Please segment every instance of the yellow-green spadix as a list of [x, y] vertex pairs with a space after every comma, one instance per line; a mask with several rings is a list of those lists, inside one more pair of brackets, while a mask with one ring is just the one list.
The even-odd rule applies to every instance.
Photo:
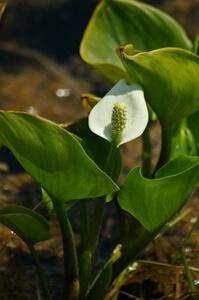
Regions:
[[148, 112], [145, 100], [144, 95], [143, 89], [138, 84], [134, 84], [128, 85], [124, 80], [120, 80], [94, 107], [91, 112], [88, 119], [89, 123], [89, 127], [91, 131], [105, 139], [109, 141], [116, 141], [118, 146], [125, 143], [130, 141], [140, 136], [143, 132], [148, 122]]

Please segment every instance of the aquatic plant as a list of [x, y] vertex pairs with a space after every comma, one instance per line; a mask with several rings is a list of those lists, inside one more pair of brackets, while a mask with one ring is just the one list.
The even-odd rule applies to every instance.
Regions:
[[[101, 100], [97, 98], [89, 104], [89, 96], [84, 104], [90, 112], [88, 118], [76, 121], [65, 129], [48, 120], [22, 112], [0, 111], [0, 138], [2, 143], [8, 147], [27, 172], [42, 186], [43, 199], [51, 213], [55, 213], [59, 221], [63, 238], [64, 254], [64, 284], [63, 299], [84, 300], [118, 299], [118, 291], [121, 285], [121, 278], [129, 264], [136, 261], [139, 254], [149, 242], [159, 234], [186, 202], [198, 182], [199, 177], [198, 136], [197, 121], [199, 106], [199, 72], [198, 37], [193, 45], [181, 27], [171, 17], [149, 5], [134, 0], [101, 0], [89, 23], [82, 40], [80, 52], [84, 60], [95, 67], [112, 81], [114, 86]], [[50, 235], [47, 220], [39, 214], [21, 206], [8, 206], [0, 210], [0, 221], [21, 237], [29, 247], [40, 277], [46, 299], [52, 299], [46, 278], [34, 249], [35, 243], [48, 239]], [[93, 267], [105, 206], [108, 201], [114, 201], [119, 210], [128, 212], [136, 224], [136, 229], [131, 226], [121, 238], [120, 242], [98, 273], [93, 276]], [[122, 167], [120, 146], [141, 135], [143, 139], [143, 168], [137, 167], [130, 170], [122, 186], [118, 182]], [[162, 145], [159, 160], [155, 169], [151, 168], [151, 149], [149, 134], [151, 121], [148, 122], [148, 111], [155, 113], [160, 122], [162, 131]], [[79, 202], [80, 212], [81, 242], [80, 256], [78, 260], [74, 239], [74, 235], [68, 216], [67, 209]], [[95, 201], [95, 207], [92, 217], [88, 216], [88, 199]], [[115, 293], [110, 293], [113, 286]]]

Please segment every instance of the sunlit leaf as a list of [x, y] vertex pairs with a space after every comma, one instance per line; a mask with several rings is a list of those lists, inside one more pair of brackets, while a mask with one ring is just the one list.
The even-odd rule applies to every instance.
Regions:
[[165, 48], [133, 55], [134, 54], [133, 45], [126, 45], [120, 49], [121, 58], [130, 76], [132, 82], [136, 82], [140, 84], [144, 90], [145, 98], [149, 103], [152, 108], [157, 114], [160, 119], [164, 130], [169, 134], [173, 131], [182, 119], [190, 115], [199, 109], [199, 56], [196, 55], [186, 50], [174, 48]]
[[192, 46], [190, 41], [181, 27], [169, 16], [163, 12], [149, 5], [137, 1], [129, 0], [102, 0], [98, 5], [88, 25], [81, 43], [80, 53], [83, 59], [88, 63], [94, 66], [113, 81], [117, 81], [122, 78], [126, 77], [126, 72], [116, 54], [116, 48], [120, 45], [130, 43], [134, 44], [136, 49], [143, 51], [170, 46], [188, 49], [191, 49]]
[[128, 175], [124, 184], [124, 185], [119, 194], [119, 203], [121, 207], [136, 218], [147, 230], [152, 231], [162, 226], [174, 216], [185, 203], [199, 180], [199, 157], [191, 157], [182, 155], [171, 161], [160, 169], [156, 175], [156, 179], [147, 179], [142, 176], [140, 167], [133, 169]]
[[118, 189], [117, 185], [89, 158], [78, 141], [68, 132], [58, 126], [54, 123], [46, 120], [26, 113], [8, 112], [0, 111], [0, 140], [10, 149], [26, 171], [30, 173], [35, 179], [46, 191], [52, 197], [65, 201], [86, 198], [90, 198], [114, 192]]
[[14, 205], [10, 205], [1, 209], [0, 210], [0, 223], [4, 224], [6, 226], [14, 232], [21, 238], [29, 245], [33, 245], [40, 241], [46, 240], [50, 238], [49, 227], [47, 222], [45, 218], [39, 214], [27, 208], [21, 207], [23, 206]]

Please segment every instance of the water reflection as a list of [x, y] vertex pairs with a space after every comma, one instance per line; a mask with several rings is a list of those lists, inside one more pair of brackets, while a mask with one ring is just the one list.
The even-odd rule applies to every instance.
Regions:
[[69, 89], [65, 88], [60, 88], [56, 90], [56, 93], [57, 97], [62, 98], [68, 97], [70, 94], [71, 93]]

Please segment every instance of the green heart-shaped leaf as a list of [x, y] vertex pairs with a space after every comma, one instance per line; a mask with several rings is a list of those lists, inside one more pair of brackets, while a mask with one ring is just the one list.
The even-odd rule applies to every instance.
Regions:
[[126, 72], [117, 56], [115, 51], [118, 46], [129, 43], [134, 44], [136, 49], [143, 51], [170, 46], [188, 49], [191, 49], [192, 46], [190, 41], [181, 27], [169, 16], [163, 12], [149, 5], [137, 1], [129, 0], [102, 0], [98, 5], [88, 25], [81, 43], [80, 52], [83, 59], [88, 63], [93, 65], [105, 75], [113, 81], [117, 81], [122, 78], [126, 78]]
[[22, 207], [17, 205], [11, 205], [0, 209], [0, 223], [4, 224], [6, 226], [13, 231], [29, 245], [33, 245], [40, 241], [46, 240], [50, 238], [49, 227], [47, 222], [45, 218], [39, 214], [27, 208]]
[[26, 171], [30, 173], [35, 179], [46, 191], [51, 197], [65, 201], [86, 198], [90, 198], [111, 193], [119, 189], [108, 175], [101, 170], [88, 156], [78, 141], [71, 134], [54, 123], [46, 120], [26, 113], [8, 112], [0, 111], [0, 139], [13, 153]]
[[166, 130], [168, 135], [174, 130], [181, 119], [190, 115], [199, 109], [199, 56], [196, 55], [186, 50], [175, 48], [165, 48], [133, 55], [133, 45], [126, 45], [120, 49], [121, 58], [130, 76], [132, 82], [136, 82], [140, 84], [144, 90], [145, 97], [154, 111], [156, 112], [160, 120], [164, 130]]
[[128, 175], [124, 185], [119, 194], [119, 203], [121, 207], [136, 218], [147, 230], [152, 231], [162, 226], [174, 216], [185, 203], [199, 179], [199, 157], [190, 157], [182, 155], [168, 163], [159, 170], [156, 175], [156, 179], [147, 179], [142, 176], [140, 168], [133, 169]]

